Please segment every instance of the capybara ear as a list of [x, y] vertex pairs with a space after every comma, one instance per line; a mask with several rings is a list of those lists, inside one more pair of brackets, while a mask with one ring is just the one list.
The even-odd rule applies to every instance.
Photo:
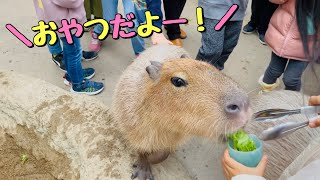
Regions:
[[151, 65], [149, 65], [146, 69], [147, 73], [148, 73], [150, 78], [154, 80], [157, 80], [160, 76], [160, 72], [162, 65], [162, 63], [155, 61], [150, 61]]

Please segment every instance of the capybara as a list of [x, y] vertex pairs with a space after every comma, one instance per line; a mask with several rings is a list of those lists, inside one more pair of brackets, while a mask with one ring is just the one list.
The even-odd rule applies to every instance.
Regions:
[[167, 158], [169, 154], [173, 151], [187, 139], [192, 136], [198, 136], [212, 138], [217, 138], [221, 135], [236, 131], [244, 126], [247, 121], [251, 116], [249, 101], [247, 94], [238, 84], [209, 64], [191, 59], [183, 48], [171, 45], [156, 45], [143, 52], [123, 73], [115, 89], [112, 107], [112, 114], [120, 129], [131, 148], [135, 149], [139, 154], [139, 159], [134, 166], [135, 170], [132, 177], [134, 178], [139, 177], [142, 179], [153, 179], [150, 164], [155, 164], [160, 162]]

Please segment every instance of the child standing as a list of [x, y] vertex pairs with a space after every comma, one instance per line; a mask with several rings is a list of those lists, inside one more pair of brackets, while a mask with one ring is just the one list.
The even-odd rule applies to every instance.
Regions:
[[[93, 68], [82, 69], [81, 60], [84, 54], [83, 53], [80, 42], [80, 39], [74, 36], [75, 31], [73, 29], [72, 34], [73, 44], [68, 43], [63, 33], [57, 33], [63, 44], [63, 50], [61, 59], [64, 59], [65, 68], [67, 72], [65, 75], [65, 84], [71, 84], [71, 92], [82, 94], [94, 95], [100, 93], [104, 88], [103, 84], [87, 80], [94, 76], [95, 72]], [[50, 21], [54, 21], [59, 29], [62, 25], [60, 21], [64, 19], [69, 20], [73, 18], [77, 19], [79, 23], [83, 24], [86, 20], [86, 16], [83, 3], [83, 0], [48, 0], [44, 1], [40, 0], [34, 0], [34, 5], [35, 5], [37, 14], [39, 18], [47, 23]], [[59, 45], [56, 45], [48, 48], [52, 50], [58, 50]]]
[[[202, 33], [202, 45], [199, 50], [196, 59], [208, 62], [220, 70], [224, 70], [224, 65], [230, 55], [237, 44], [240, 34], [246, 9], [247, 8], [248, 0], [199, 0], [199, 6], [203, 8], [204, 16], [204, 24], [206, 31]], [[230, 19], [220, 31], [216, 31], [214, 28], [220, 20], [223, 17], [233, 4], [238, 4], [239, 8], [232, 18]]]
[[[50, 52], [52, 57], [51, 58], [54, 63], [63, 71], [66, 72], [66, 68], [65, 64], [63, 60], [63, 52], [60, 40], [58, 40], [56, 44], [52, 45], [51, 45], [48, 43], [47, 44], [49, 51]], [[44, 20], [44, 14], [42, 1], [36, 1], [34, 0], [34, 4], [39, 21], [40, 20]], [[98, 56], [99, 55], [95, 52], [91, 51], [83, 51], [82, 54], [82, 60], [89, 61], [96, 59]], [[47, 35], [47, 39], [49, 43], [49, 41], [51, 37]]]
[[[139, 25], [145, 22], [145, 14], [144, 14], [146, 10], [150, 10], [151, 14], [160, 16], [160, 20], [154, 21], [154, 25], [161, 29], [162, 27], [162, 19], [163, 17], [161, 9], [161, 0], [122, 0], [124, 8], [124, 13], [125, 15], [132, 12], [134, 13], [136, 18], [133, 21], [135, 25], [134, 28], [128, 29], [128, 31], [136, 31]], [[102, 0], [103, 14], [103, 18], [108, 21], [113, 20], [118, 12], [117, 7], [118, 9], [118, 0]], [[97, 25], [94, 30], [92, 34], [92, 38], [90, 46], [90, 50], [98, 52], [101, 48], [101, 41], [99, 41], [98, 37], [102, 32], [102, 25]], [[137, 35], [136, 37], [131, 38], [132, 47], [136, 56], [138, 56], [141, 52], [145, 50], [145, 43], [144, 39]], [[153, 45], [154, 44], [164, 43], [173, 44], [166, 39], [162, 33], [153, 33], [152, 40]], [[112, 33], [112, 27], [110, 27], [111, 31]]]
[[259, 83], [261, 86], [263, 91], [267, 92], [272, 90], [279, 86], [280, 82], [278, 79], [283, 73], [283, 81], [285, 85], [285, 90], [300, 91], [301, 87], [301, 77], [309, 62], [305, 55], [303, 46], [297, 23], [297, 20], [295, 14], [295, 4], [296, 0], [271, 0], [272, 3], [280, 4], [279, 8], [275, 12], [272, 17], [270, 21], [269, 27], [266, 33], [266, 43], [270, 46], [272, 50], [272, 54], [271, 61], [263, 76], [259, 78]]

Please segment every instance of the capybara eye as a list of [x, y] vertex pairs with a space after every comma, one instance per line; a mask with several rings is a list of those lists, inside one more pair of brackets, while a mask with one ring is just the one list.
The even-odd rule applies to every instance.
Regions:
[[170, 79], [172, 80], [171, 81], [174, 86], [178, 87], [187, 86], [187, 82], [184, 80], [178, 77], [174, 77]]

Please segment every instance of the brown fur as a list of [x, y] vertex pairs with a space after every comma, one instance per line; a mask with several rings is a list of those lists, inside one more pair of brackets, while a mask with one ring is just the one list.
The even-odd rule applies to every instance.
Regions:
[[[190, 59], [185, 51], [181, 48], [175, 46], [159, 45], [151, 48], [142, 53], [138, 59], [128, 67], [121, 77], [115, 91], [114, 100], [112, 106], [112, 113], [125, 138], [133, 148], [141, 152], [173, 151], [190, 136], [199, 136], [215, 138], [222, 134], [236, 130], [243, 126], [249, 118], [250, 112], [241, 112], [241, 115], [236, 117], [228, 117], [224, 110], [226, 103], [235, 97], [245, 100], [248, 98], [246, 93], [236, 83], [207, 63]], [[163, 64], [160, 73], [160, 77], [155, 80], [151, 79], [145, 69], [150, 65], [150, 61], [156, 61]], [[170, 80], [173, 77], [180, 77], [188, 81], [188, 87], [178, 88], [173, 85]], [[188, 57], [183, 60], [179, 57]]]

